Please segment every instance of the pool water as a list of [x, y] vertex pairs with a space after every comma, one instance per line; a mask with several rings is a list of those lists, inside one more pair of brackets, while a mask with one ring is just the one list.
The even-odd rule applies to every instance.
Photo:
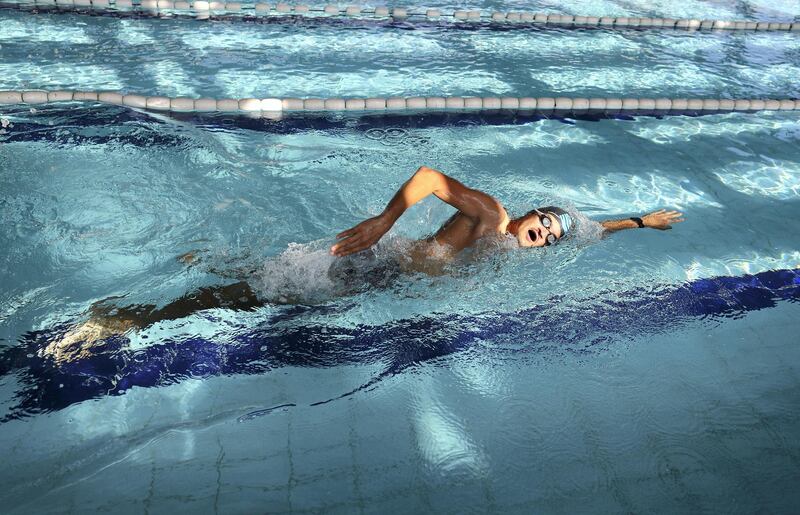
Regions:
[[[54, 104], [43, 106], [0, 106], [0, 440], [3, 452], [1, 503], [9, 513], [116, 512], [555, 512], [790, 512], [800, 468], [800, 383], [797, 339], [800, 251], [800, 120], [795, 112], [732, 113], [701, 116], [536, 119], [506, 116], [289, 117], [279, 121], [231, 116], [171, 117], [100, 104]], [[790, 33], [697, 33], [633, 30], [503, 30], [386, 24], [332, 26], [307, 22], [276, 24], [139, 19], [0, 10], [0, 89], [116, 89], [138, 93], [219, 97], [473, 95], [746, 98], [798, 98], [800, 36]], [[489, 251], [449, 266], [442, 275], [406, 274], [383, 287], [342, 294], [328, 272], [336, 260], [326, 252], [336, 233], [380, 212], [397, 188], [423, 163], [499, 198], [512, 215], [557, 202], [580, 214], [575, 238], [547, 249]], [[210, 309], [108, 340], [73, 361], [56, 361], [44, 350], [101, 300], [162, 306], [198, 288], [231, 283], [243, 277], [267, 303], [253, 310]], [[541, 2], [522, 8], [545, 12], [791, 21], [800, 11], [795, 2], [568, 3]], [[453, 210], [430, 198], [407, 211], [377, 251], [400, 254], [409, 240], [431, 234]], [[661, 208], [682, 210], [687, 220], [669, 231], [633, 230], [601, 238], [592, 220], [632, 216]], [[509, 11], [522, 5], [496, 2], [474, 6]], [[194, 263], [176, 259], [191, 251]]]

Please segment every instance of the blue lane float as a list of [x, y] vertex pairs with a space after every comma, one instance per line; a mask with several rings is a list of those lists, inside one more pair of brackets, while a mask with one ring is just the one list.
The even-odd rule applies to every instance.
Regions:
[[[248, 374], [265, 374], [283, 367], [333, 367], [346, 364], [386, 364], [386, 368], [367, 383], [350, 392], [334, 393], [314, 404], [320, 404], [346, 396], [426, 362], [475, 347], [488, 340], [518, 342], [496, 351], [520, 353], [592, 353], [602, 349], [610, 342], [663, 331], [696, 320], [736, 318], [748, 312], [772, 307], [781, 301], [795, 302], [800, 299], [800, 269], [785, 269], [750, 275], [717, 277], [643, 291], [632, 291], [616, 296], [614, 301], [600, 298], [583, 308], [556, 312], [550, 303], [513, 313], [489, 313], [477, 316], [420, 317], [384, 325], [349, 328], [299, 324], [291, 328], [277, 322], [302, 321], [303, 314], [335, 309], [329, 306], [294, 306], [225, 345], [207, 339], [161, 340], [144, 349], [130, 350], [124, 337], [109, 338], [88, 357], [61, 364], [41, 355], [41, 351], [51, 340], [64, 334], [66, 326], [25, 334], [17, 345], [0, 352], [0, 379], [13, 375], [19, 387], [14, 396], [15, 404], [0, 418], [2, 422], [60, 409], [91, 399], [124, 394], [129, 389], [167, 386], [191, 378]], [[418, 345], [422, 337], [428, 344]], [[258, 414], [243, 414], [245, 419]]]

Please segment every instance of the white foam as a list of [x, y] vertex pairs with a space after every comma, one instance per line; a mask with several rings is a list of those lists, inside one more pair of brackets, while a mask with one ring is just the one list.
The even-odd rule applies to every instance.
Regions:
[[291, 243], [286, 250], [277, 256], [266, 260], [251, 282], [251, 285], [260, 297], [281, 302], [305, 302], [326, 300], [333, 295], [335, 285], [328, 275], [328, 271], [336, 258], [329, 254], [327, 245], [323, 242], [305, 244]]

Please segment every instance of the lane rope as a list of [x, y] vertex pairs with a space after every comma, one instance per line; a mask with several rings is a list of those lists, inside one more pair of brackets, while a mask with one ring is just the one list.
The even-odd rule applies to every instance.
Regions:
[[358, 98], [253, 98], [231, 99], [149, 96], [116, 92], [23, 90], [0, 91], [0, 105], [33, 105], [66, 102], [80, 102], [101, 103], [157, 111], [167, 111], [187, 113], [236, 113], [279, 118], [283, 112], [395, 112], [416, 111], [420, 112], [507, 111], [549, 113], [569, 113], [598, 112], [608, 114], [620, 113], [655, 114], [665, 113], [755, 111], [771, 110], [800, 111], [800, 100], [790, 99], [713, 99], [691, 98], [583, 98], [561, 97], [418, 97]]
[[202, 19], [217, 17], [276, 19], [298, 17], [343, 17], [367, 19], [403, 20], [421, 18], [434, 21], [443, 20], [453, 22], [485, 22], [523, 27], [533, 25], [569, 27], [635, 28], [682, 29], [688, 31], [709, 30], [758, 31], [781, 31], [800, 32], [800, 22], [794, 21], [780, 22], [764, 22], [732, 20], [655, 18], [649, 17], [609, 17], [535, 13], [531, 12], [511, 12], [471, 10], [410, 9], [403, 7], [373, 7], [326, 5], [322, 7], [305, 5], [227, 2], [199, 0], [34, 0], [6, 1], [0, 2], [0, 7], [34, 10], [40, 9], [75, 12], [96, 11], [100, 12], [145, 14], [160, 17], [184, 16]]

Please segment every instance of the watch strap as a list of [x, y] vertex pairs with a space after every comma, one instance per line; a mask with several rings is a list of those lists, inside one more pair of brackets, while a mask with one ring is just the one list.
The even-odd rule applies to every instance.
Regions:
[[639, 217], [631, 217], [630, 220], [634, 221], [637, 225], [640, 228], [644, 228], [645, 226], [642, 219]]

